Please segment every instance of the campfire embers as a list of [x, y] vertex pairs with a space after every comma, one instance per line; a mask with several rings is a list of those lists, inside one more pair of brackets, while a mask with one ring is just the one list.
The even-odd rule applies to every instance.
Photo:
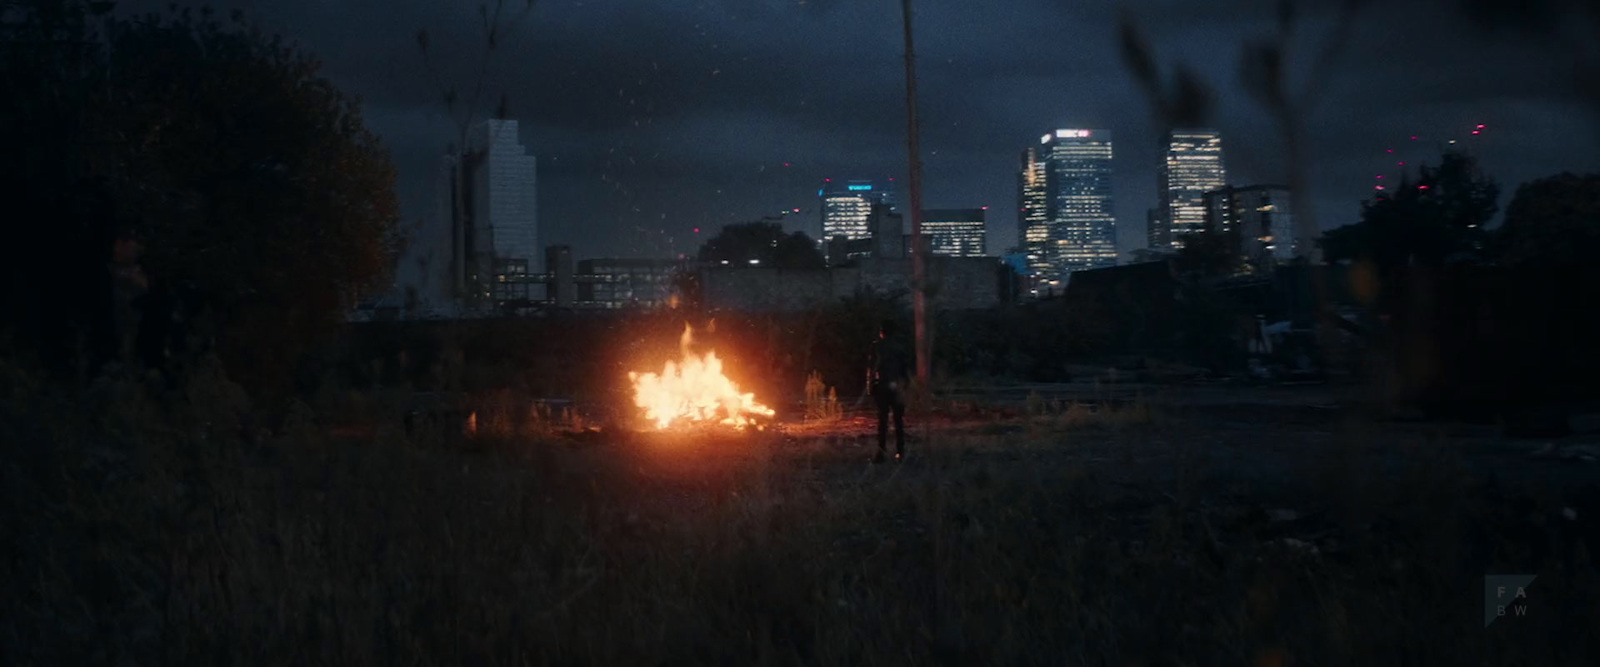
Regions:
[[691, 349], [692, 331], [687, 325], [680, 339], [681, 360], [667, 362], [662, 373], [628, 373], [634, 389], [634, 401], [644, 418], [659, 431], [679, 425], [695, 425], [718, 424], [742, 429], [753, 426], [760, 429], [757, 419], [773, 417], [773, 410], [757, 402], [752, 393], [740, 392], [737, 386], [723, 374], [723, 363], [712, 350], [699, 355]]

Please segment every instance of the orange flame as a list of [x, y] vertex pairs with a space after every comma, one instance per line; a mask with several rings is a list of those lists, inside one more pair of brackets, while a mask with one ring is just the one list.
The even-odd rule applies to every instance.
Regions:
[[643, 416], [661, 430], [669, 428], [674, 422], [715, 423], [741, 428], [756, 424], [754, 417], [773, 417], [773, 410], [756, 402], [752, 393], [741, 393], [736, 385], [722, 373], [723, 363], [712, 350], [698, 356], [691, 349], [692, 331], [687, 325], [680, 339], [682, 361], [667, 361], [662, 374], [629, 372], [629, 378], [633, 385], [635, 405], [642, 410]]

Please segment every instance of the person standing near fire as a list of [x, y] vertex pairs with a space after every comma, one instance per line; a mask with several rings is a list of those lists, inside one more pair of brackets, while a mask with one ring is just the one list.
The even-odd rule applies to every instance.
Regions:
[[892, 413], [896, 440], [895, 460], [902, 460], [905, 454], [904, 416], [910, 379], [910, 363], [908, 349], [903, 339], [898, 336], [896, 323], [891, 320], [883, 320], [880, 325], [877, 340], [873, 341], [867, 375], [869, 390], [875, 402], [878, 421], [878, 449], [871, 462], [880, 463], [885, 461], [889, 419]]

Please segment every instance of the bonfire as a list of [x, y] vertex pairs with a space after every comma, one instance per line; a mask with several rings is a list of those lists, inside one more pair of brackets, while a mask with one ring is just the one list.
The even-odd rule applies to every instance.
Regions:
[[667, 361], [661, 374], [629, 372], [629, 377], [634, 389], [634, 401], [645, 419], [658, 430], [666, 430], [677, 424], [696, 425], [719, 424], [741, 429], [758, 425], [757, 418], [770, 418], [775, 414], [773, 410], [757, 402], [753, 393], [741, 392], [735, 383], [723, 375], [723, 363], [712, 350], [699, 355], [691, 349], [693, 338], [692, 330], [687, 324], [680, 339], [681, 357], [678, 361]]

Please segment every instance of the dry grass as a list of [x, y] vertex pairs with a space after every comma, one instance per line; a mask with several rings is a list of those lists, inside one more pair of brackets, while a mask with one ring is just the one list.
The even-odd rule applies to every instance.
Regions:
[[[15, 531], [4, 564], [9, 590], [0, 603], [0, 650], [11, 665], [134, 661], [146, 664], [1474, 664], [1592, 664], [1596, 639], [1576, 630], [1594, 617], [1597, 583], [1581, 536], [1560, 524], [1531, 529], [1524, 515], [1566, 500], [1495, 496], [1453, 465], [1439, 443], [1416, 445], [1384, 468], [1366, 451], [1321, 452], [1280, 481], [1294, 493], [1268, 498], [1267, 485], [1229, 484], [1218, 471], [1217, 432], [1204, 423], [1131, 405], [1106, 411], [1071, 405], [1013, 423], [978, 422], [917, 431], [910, 463], [868, 467], [858, 439], [787, 434], [575, 437], [551, 415], [480, 414], [478, 434], [409, 443], [395, 421], [340, 440], [309, 411], [260, 440], [233, 428], [249, 410], [214, 377], [181, 396], [152, 393], [131, 382], [105, 387], [96, 399], [33, 397], [6, 402], [6, 525]], [[1537, 571], [1535, 619], [1481, 627], [1483, 573]], [[1287, 528], [1259, 515], [1284, 503], [1327, 524]], [[1321, 547], [1314, 555], [1278, 533]], [[1262, 427], [1263, 435], [1293, 437], [1281, 427]], [[90, 399], [104, 418], [84, 421]], [[391, 414], [376, 400], [367, 414]]]
[[807, 422], [838, 422], [843, 416], [843, 407], [839, 401], [836, 389], [825, 384], [820, 373], [813, 371], [807, 378], [804, 388], [804, 417]]

